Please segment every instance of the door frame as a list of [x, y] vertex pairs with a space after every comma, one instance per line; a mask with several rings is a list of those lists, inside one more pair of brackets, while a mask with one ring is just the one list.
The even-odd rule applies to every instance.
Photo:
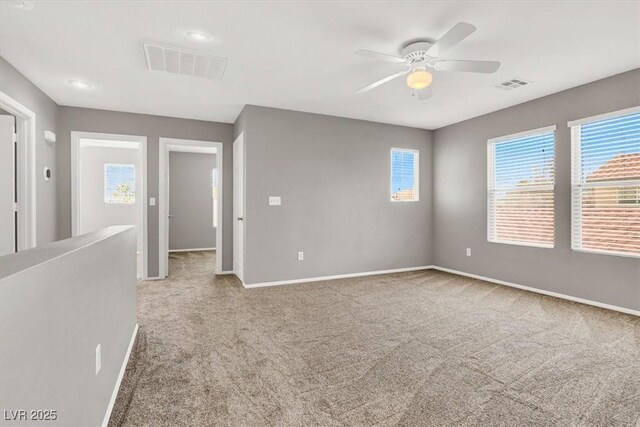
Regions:
[[17, 160], [18, 164], [17, 173], [18, 208], [18, 251], [28, 249], [36, 246], [37, 241], [36, 236], [36, 184], [37, 180], [36, 167], [36, 114], [22, 104], [0, 90], [0, 108], [15, 116], [16, 120], [16, 130], [18, 138], [17, 147]]
[[[246, 178], [246, 146], [244, 138], [244, 132], [241, 132], [233, 142], [233, 147], [235, 148], [237, 143], [242, 143], [242, 204], [243, 208], [242, 221], [243, 225], [241, 254], [242, 260], [242, 271], [237, 271], [236, 268], [235, 251], [233, 255], [233, 263], [232, 268], [233, 272], [244, 285], [244, 280], [246, 245]], [[236, 224], [238, 220], [236, 217], [236, 212], [232, 208], [233, 220], [234, 252], [236, 249]], [[234, 186], [233, 193], [233, 201], [236, 202], [236, 189]], [[234, 151], [234, 158], [233, 167], [235, 168], [235, 149]], [[235, 170], [234, 170], [232, 174], [235, 181]]]
[[159, 250], [159, 266], [158, 277], [163, 278], [168, 277], [168, 259], [169, 255], [168, 238], [169, 225], [168, 221], [169, 185], [169, 155], [170, 151], [198, 153], [216, 154], [216, 167], [218, 171], [218, 225], [216, 229], [216, 274], [223, 274], [222, 264], [223, 248], [223, 228], [224, 224], [223, 197], [224, 190], [223, 179], [223, 146], [222, 142], [159, 137], [159, 181], [158, 200], [159, 222], [158, 234]]
[[100, 141], [113, 141], [113, 143], [90, 143], [86, 146], [98, 146], [118, 148], [133, 144], [137, 145], [141, 172], [135, 176], [143, 181], [140, 184], [141, 192], [139, 199], [141, 203], [138, 209], [138, 218], [142, 227], [142, 233], [138, 237], [142, 247], [142, 265], [141, 280], [148, 279], [148, 257], [147, 190], [148, 183], [147, 168], [147, 136], [126, 135], [79, 131], [71, 131], [71, 196], [72, 236], [76, 236], [80, 233], [79, 214], [81, 195], [78, 185], [81, 171], [80, 158], [81, 139], [88, 139]]

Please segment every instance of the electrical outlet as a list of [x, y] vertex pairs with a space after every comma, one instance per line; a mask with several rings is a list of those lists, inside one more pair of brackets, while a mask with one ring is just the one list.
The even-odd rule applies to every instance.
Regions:
[[269, 196], [269, 206], [280, 206], [281, 204], [281, 197], [279, 196]]
[[101, 369], [101, 344], [98, 344], [96, 348], [95, 349], [95, 376], [96, 374], [97, 376]]
[[466, 256], [470, 257], [471, 255], [471, 248], [466, 248]]
[[298, 251], [298, 260], [300, 261], [304, 260], [304, 254], [301, 250], [299, 253]]

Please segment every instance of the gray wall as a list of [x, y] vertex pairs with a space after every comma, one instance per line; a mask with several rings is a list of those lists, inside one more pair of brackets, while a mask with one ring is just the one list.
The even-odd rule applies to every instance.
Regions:
[[[223, 246], [222, 261], [224, 270], [232, 270], [232, 147], [233, 125], [221, 123], [101, 110], [70, 107], [59, 107], [58, 156], [57, 168], [59, 172], [58, 181], [58, 238], [65, 238], [71, 235], [70, 131], [82, 131], [147, 136], [147, 175], [148, 179], [147, 196], [158, 198], [159, 154], [159, 137], [165, 137], [222, 142], [224, 147], [223, 152], [223, 201], [224, 205], [222, 214], [223, 234]], [[158, 251], [158, 207], [148, 206], [148, 225], [149, 277], [157, 276], [159, 256]]]
[[[244, 109], [245, 124], [237, 123], [236, 128], [245, 127], [246, 187], [245, 225], [246, 241], [244, 265], [245, 283], [253, 283], [429, 265], [432, 260], [431, 214], [432, 210], [432, 144], [430, 131], [322, 115], [251, 106]], [[390, 151], [392, 147], [420, 149], [420, 201], [405, 203], [390, 202]], [[268, 207], [268, 196], [282, 196], [282, 206]], [[305, 261], [297, 261], [297, 251], [304, 251]]]
[[[640, 105], [640, 70], [635, 70], [439, 129], [435, 133], [434, 160], [434, 215], [435, 265], [542, 289], [633, 309], [640, 310], [640, 259], [575, 252], [570, 247], [571, 206], [570, 157], [570, 132], [567, 126], [567, 121]], [[489, 138], [537, 128], [557, 123], [556, 140], [555, 249], [543, 249], [487, 242], [487, 208], [486, 149]], [[465, 257], [466, 247], [472, 248], [472, 257]]]
[[[169, 221], [169, 250], [207, 248], [216, 247], [216, 230], [213, 226], [213, 206], [212, 171], [216, 166], [216, 154], [170, 152], [169, 160], [170, 166], [169, 180], [170, 194], [170, 214], [174, 216]], [[226, 201], [231, 204], [231, 199]]]
[[[132, 227], [115, 227], [98, 232], [5, 256], [0, 258], [0, 376], [2, 383], [0, 390], [0, 412], [21, 409], [57, 410], [57, 421], [43, 421], [42, 424], [68, 426], [101, 426], [136, 324], [136, 236]], [[99, 343], [102, 348], [102, 369], [95, 375], [95, 348]], [[2, 415], [1, 425], [33, 425], [35, 422], [7, 422]]]
[[[58, 171], [56, 167], [56, 156], [57, 144], [48, 143], [44, 139], [44, 130], [50, 130], [57, 134], [58, 107], [53, 100], [46, 95], [7, 62], [4, 58], [0, 57], [0, 90], [32, 111], [36, 114], [36, 199], [37, 203], [36, 222], [36, 244], [40, 245], [55, 241], [57, 237], [57, 219], [56, 196], [58, 176]], [[48, 182], [43, 179], [42, 171], [45, 166], [50, 167], [52, 171], [52, 177]]]

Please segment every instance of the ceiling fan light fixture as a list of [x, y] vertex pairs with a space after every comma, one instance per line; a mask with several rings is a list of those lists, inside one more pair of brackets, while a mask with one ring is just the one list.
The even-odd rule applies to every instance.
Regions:
[[418, 90], [423, 89], [431, 85], [433, 79], [433, 75], [427, 71], [423, 69], [416, 69], [409, 74], [406, 79], [407, 84], [410, 88]]

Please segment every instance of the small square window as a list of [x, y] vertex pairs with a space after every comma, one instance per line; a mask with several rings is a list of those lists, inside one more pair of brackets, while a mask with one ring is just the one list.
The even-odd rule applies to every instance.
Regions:
[[392, 148], [391, 153], [391, 201], [419, 201], [419, 150], [401, 149]]
[[110, 204], [135, 204], [135, 190], [136, 186], [135, 169], [135, 165], [119, 164], [105, 164], [104, 169], [104, 202]]

